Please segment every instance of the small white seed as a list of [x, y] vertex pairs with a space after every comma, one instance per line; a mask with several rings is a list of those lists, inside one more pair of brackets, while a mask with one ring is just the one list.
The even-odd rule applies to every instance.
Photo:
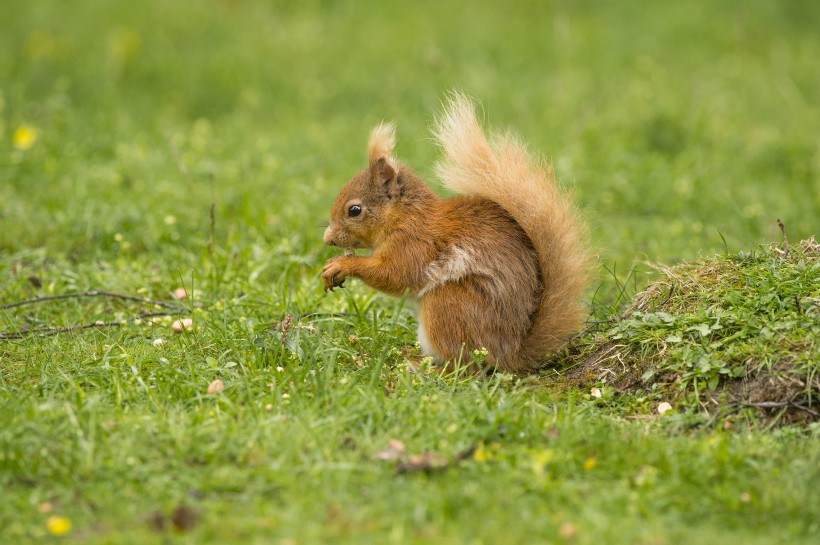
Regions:
[[673, 407], [670, 403], [666, 402], [663, 402], [658, 405], [657, 410], [659, 414], [664, 414], [669, 411], [671, 411]]
[[184, 287], [180, 287], [174, 290], [174, 296], [179, 300], [186, 300], [188, 295], [186, 290]]
[[216, 394], [223, 392], [225, 387], [223, 382], [219, 378], [210, 383], [207, 389], [207, 394], [211, 395]]
[[184, 330], [191, 330], [193, 326], [193, 320], [190, 318], [185, 318], [174, 321], [171, 327], [173, 332], [180, 333]]

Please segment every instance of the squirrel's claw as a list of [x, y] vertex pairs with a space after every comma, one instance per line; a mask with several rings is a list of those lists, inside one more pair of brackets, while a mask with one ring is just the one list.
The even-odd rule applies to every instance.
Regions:
[[325, 292], [332, 291], [336, 288], [343, 287], [344, 283], [344, 278], [340, 281], [336, 280], [336, 275], [333, 275], [333, 277], [329, 279], [324, 279], [324, 286], [323, 288]]
[[335, 275], [332, 276], [334, 277], [330, 279], [330, 286], [328, 286], [327, 290], [331, 291], [335, 288], [343, 288], [345, 284], [345, 280], [343, 277], [341, 280], [337, 280]]
[[337, 287], [342, 287], [346, 276], [343, 271], [339, 269], [338, 264], [332, 260], [327, 263], [323, 269], [321, 277], [324, 285], [323, 288], [325, 292], [330, 291]]
[[333, 291], [334, 288], [343, 287], [344, 283], [344, 278], [340, 280], [337, 280], [337, 275], [335, 274], [329, 279], [325, 278], [323, 279], [324, 283], [324, 288], [324, 292]]

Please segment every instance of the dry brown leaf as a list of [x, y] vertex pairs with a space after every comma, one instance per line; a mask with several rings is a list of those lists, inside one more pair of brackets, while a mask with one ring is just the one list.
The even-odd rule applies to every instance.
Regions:
[[174, 528], [176, 531], [183, 532], [189, 531], [195, 527], [199, 518], [199, 513], [190, 507], [184, 506], [179, 506], [172, 512], [170, 517]]
[[427, 472], [445, 469], [449, 464], [448, 459], [443, 455], [433, 452], [425, 452], [409, 456], [407, 460], [399, 464], [396, 468], [396, 473], [409, 473], [422, 471]]

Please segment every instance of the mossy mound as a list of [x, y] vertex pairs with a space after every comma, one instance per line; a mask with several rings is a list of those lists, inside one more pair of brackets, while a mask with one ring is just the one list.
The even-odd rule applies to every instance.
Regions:
[[573, 384], [585, 387], [606, 385], [618, 393], [648, 393], [655, 399], [671, 402], [683, 410], [706, 411], [715, 418], [747, 410], [776, 423], [807, 423], [820, 420], [820, 247], [813, 238], [791, 247], [773, 245], [732, 256], [718, 256], [697, 262], [658, 269], [665, 275], [638, 295], [633, 303], [612, 328], [596, 335], [593, 343], [576, 352], [577, 364], [566, 371], [565, 376]]

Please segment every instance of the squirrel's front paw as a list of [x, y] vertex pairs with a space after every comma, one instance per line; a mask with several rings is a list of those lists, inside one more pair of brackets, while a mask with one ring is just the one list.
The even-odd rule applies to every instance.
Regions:
[[329, 259], [323, 268], [321, 275], [325, 292], [334, 288], [343, 286], [347, 273], [343, 269], [340, 262], [343, 259], [340, 257]]

